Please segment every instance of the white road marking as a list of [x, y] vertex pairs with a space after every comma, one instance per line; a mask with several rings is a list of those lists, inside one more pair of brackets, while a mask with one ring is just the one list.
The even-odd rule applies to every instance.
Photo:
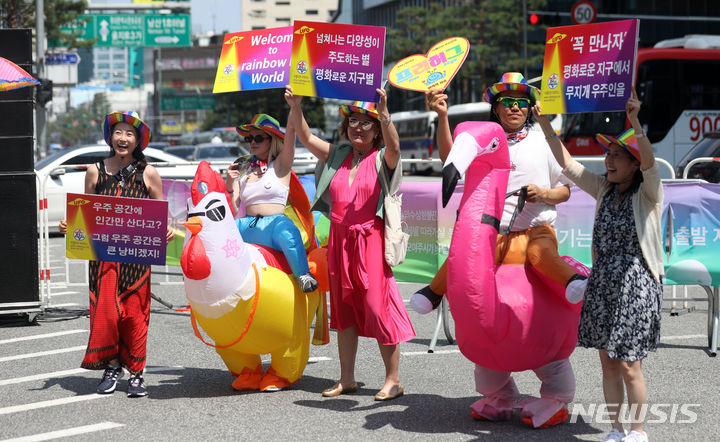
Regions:
[[[25, 382], [55, 378], [59, 378], [72, 375], [96, 371], [94, 370], [89, 370], [81, 368], [74, 368], [76, 369], [71, 369], [34, 375], [10, 379], [0, 380], [0, 386], [15, 384]], [[178, 366], [147, 366], [144, 371], [148, 373], [170, 371], [177, 371], [184, 370], [186, 367]]]
[[[400, 353], [404, 356], [424, 355], [428, 355], [428, 351], [426, 350], [424, 351], [420, 351], [402, 352]], [[436, 350], [432, 353], [435, 354], [449, 354], [460, 353], [460, 350]]]
[[28, 336], [10, 339], [0, 340], [0, 344], [2, 344], [38, 339], [42, 339], [60, 336], [71, 334], [80, 333], [87, 333], [89, 330], [79, 329], [73, 329], [75, 330], [70, 330], [59, 332]]
[[51, 400], [13, 406], [0, 408], [0, 415], [2, 415], [38, 409], [84, 401], [98, 399], [113, 396], [107, 394], [103, 395], [95, 393], [88, 395], [83, 395]]
[[144, 372], [151, 373], [151, 372], [172, 371], [176, 371], [183, 370], [186, 368], [182, 366], [149, 366], [144, 369]]
[[75, 347], [71, 347], [53, 350], [41, 352], [31, 353], [12, 356], [4, 357], [0, 358], [0, 362], [4, 362], [43, 356], [50, 355], [66, 353], [77, 351], [82, 351], [86, 350], [87, 346], [77, 346]]
[[0, 380], [0, 386], [8, 385], [39, 380], [54, 378], [58, 378], [75, 374], [77, 374], [90, 371], [85, 369], [79, 368], [75, 368], [77, 369], [72, 369], [40, 374], [3, 380]]
[[76, 303], [62, 303], [58, 304], [51, 304], [46, 307], [49, 308], [58, 308], [73, 307], [77, 307], [81, 306], [80, 304]]
[[124, 424], [122, 424], [111, 422], [102, 422], [102, 423], [60, 430], [12, 439], [7, 439], [1, 442], [42, 441], [84, 434], [116, 428], [124, 426]]
[[688, 335], [666, 336], [661, 336], [661, 341], [670, 340], [692, 339], [699, 338], [704, 338], [708, 336], [706, 335], [699, 334], [696, 334], [692, 335]]
[[65, 292], [52, 292], [49, 297], [51, 298], [59, 296], [62, 296], [75, 294], [79, 294], [81, 292], [73, 291], [69, 291]]

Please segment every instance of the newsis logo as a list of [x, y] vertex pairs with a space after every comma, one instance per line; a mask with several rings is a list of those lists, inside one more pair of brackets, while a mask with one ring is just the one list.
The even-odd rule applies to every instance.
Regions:
[[[697, 415], [696, 411], [701, 404], [642, 404], [638, 414], [637, 405], [629, 407], [625, 404], [620, 407], [619, 421], [624, 424], [631, 423], [637, 420], [646, 424], [659, 424], [664, 423], [691, 424], [697, 422]], [[607, 404], [591, 404], [587, 405], [575, 403], [572, 408], [569, 421], [571, 423], [576, 423], [581, 415], [585, 423], [591, 423], [612, 424], [613, 411], [608, 410]]]

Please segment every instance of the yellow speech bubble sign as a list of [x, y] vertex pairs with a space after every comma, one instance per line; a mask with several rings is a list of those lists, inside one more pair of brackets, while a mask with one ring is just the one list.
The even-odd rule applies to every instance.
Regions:
[[388, 74], [388, 82], [399, 88], [424, 92], [434, 88], [444, 90], [463, 64], [469, 51], [469, 41], [462, 37], [453, 37], [441, 41], [431, 47], [426, 54], [416, 54], [402, 59], [392, 67]]

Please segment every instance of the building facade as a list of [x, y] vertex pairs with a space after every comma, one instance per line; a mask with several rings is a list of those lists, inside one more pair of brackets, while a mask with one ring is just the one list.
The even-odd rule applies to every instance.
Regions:
[[339, 0], [242, 0], [242, 31], [291, 26], [294, 21], [314, 21], [327, 22], [336, 14]]

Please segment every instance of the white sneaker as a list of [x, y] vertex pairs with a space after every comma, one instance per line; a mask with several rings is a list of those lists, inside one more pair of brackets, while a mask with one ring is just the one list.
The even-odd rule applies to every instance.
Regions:
[[624, 431], [622, 432], [614, 428], [604, 437], [603, 442], [621, 442], [625, 440], [626, 435]]
[[565, 295], [568, 302], [575, 304], [579, 303], [583, 300], [588, 281], [588, 279], [575, 279], [568, 283], [566, 287]]
[[648, 442], [649, 440], [647, 435], [644, 431], [640, 432], [632, 430], [624, 439], [621, 440], [624, 442]]

